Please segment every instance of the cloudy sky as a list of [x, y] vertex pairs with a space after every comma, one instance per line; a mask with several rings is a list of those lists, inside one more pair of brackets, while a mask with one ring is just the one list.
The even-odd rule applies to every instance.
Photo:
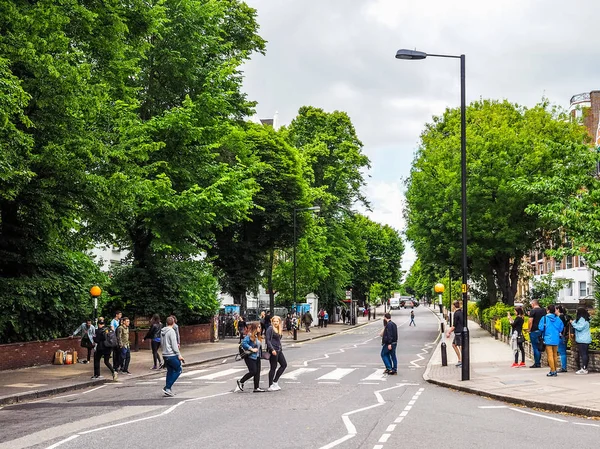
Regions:
[[[571, 95], [600, 89], [600, 0], [501, 0], [497, 1], [439, 0], [246, 0], [249, 5], [257, 9], [262, 37], [268, 41], [266, 56], [256, 55], [245, 67], [245, 89], [251, 99], [258, 101], [257, 114], [262, 118], [272, 117], [277, 110], [280, 124], [288, 124], [302, 105], [314, 105], [329, 111], [344, 110], [350, 115], [372, 163], [366, 193], [374, 208], [370, 218], [402, 230], [403, 179], [407, 177], [421, 131], [432, 116], [441, 114], [445, 108], [460, 105], [459, 60], [432, 58], [420, 61], [399, 61], [394, 58], [397, 48], [407, 48], [441, 54], [466, 54], [467, 102], [483, 98], [505, 99], [530, 107], [545, 97], [557, 105], [568, 107]], [[414, 260], [414, 253], [408, 249], [402, 269], [408, 269]]]

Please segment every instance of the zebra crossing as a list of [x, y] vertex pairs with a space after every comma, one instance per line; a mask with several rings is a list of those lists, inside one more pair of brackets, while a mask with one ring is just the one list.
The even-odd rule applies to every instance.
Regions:
[[[310, 367], [288, 366], [287, 370], [281, 377], [279, 383], [302, 383], [335, 384], [343, 383], [370, 384], [376, 385], [388, 381], [388, 377], [384, 372], [383, 368], [368, 367], [363, 365], [356, 365], [349, 367], [338, 367], [334, 365], [326, 365]], [[180, 377], [187, 384], [215, 384], [231, 382], [241, 377], [247, 371], [245, 367], [226, 368], [219, 366], [210, 368], [192, 370], [183, 372]], [[263, 365], [261, 372], [261, 377], [266, 376], [270, 370]], [[152, 382], [138, 382], [139, 385], [145, 385]]]

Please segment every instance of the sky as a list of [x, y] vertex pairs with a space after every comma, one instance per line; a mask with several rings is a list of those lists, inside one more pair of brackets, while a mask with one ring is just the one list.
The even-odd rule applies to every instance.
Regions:
[[[403, 231], [404, 180], [408, 177], [421, 132], [433, 116], [441, 115], [447, 107], [458, 107], [460, 103], [460, 83], [459, 60], [431, 58], [419, 61], [396, 61], [395, 52], [402, 47], [434, 54], [466, 55], [466, 88], [467, 102], [483, 99], [503, 99], [530, 107], [546, 98], [552, 103], [567, 108], [572, 95], [600, 89], [600, 0], [502, 0], [498, 1], [442, 0], [245, 0], [257, 10], [261, 36], [268, 41], [266, 55], [255, 55], [243, 68], [245, 75], [244, 86], [249, 98], [257, 102], [257, 116], [270, 119], [277, 111], [279, 124], [288, 125], [302, 105], [312, 105], [329, 111], [342, 110], [349, 114], [364, 145], [363, 151], [371, 160], [365, 192], [371, 204], [370, 218]], [[414, 251], [407, 245], [402, 270], [408, 270], [415, 259]]]

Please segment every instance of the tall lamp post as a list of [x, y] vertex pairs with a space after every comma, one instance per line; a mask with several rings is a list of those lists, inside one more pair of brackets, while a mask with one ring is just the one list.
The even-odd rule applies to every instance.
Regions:
[[297, 260], [296, 256], [297, 246], [297, 212], [304, 211], [312, 211], [316, 213], [320, 212], [320, 206], [312, 206], [314, 207], [302, 208], [295, 208], [293, 216], [293, 295], [294, 313], [296, 308], [297, 300]]
[[420, 60], [429, 57], [435, 57], [460, 59], [461, 93], [461, 198], [462, 220], [462, 291], [464, 326], [462, 330], [462, 374], [461, 379], [465, 381], [470, 379], [469, 337], [467, 313], [468, 305], [467, 293], [468, 289], [467, 254], [467, 205], [466, 182], [467, 175], [466, 164], [466, 99], [465, 76], [465, 55], [453, 55], [431, 54], [419, 51], [404, 49], [399, 49], [396, 54], [396, 59], [407, 60]]
[[97, 326], [97, 317], [98, 301], [98, 297], [101, 295], [102, 291], [100, 287], [96, 285], [95, 285], [90, 288], [89, 292], [93, 299], [94, 309], [93, 318], [94, 326]]

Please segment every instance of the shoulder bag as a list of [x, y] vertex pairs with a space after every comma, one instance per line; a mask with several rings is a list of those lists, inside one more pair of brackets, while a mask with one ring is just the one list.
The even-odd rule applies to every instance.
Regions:
[[545, 315], [542, 319], [545, 321], [544, 330], [541, 335], [538, 336], [538, 340], [537, 345], [538, 349], [540, 352], [544, 352], [546, 348], [546, 343], [545, 345], [544, 338], [545, 334], [548, 323], [546, 322]]

